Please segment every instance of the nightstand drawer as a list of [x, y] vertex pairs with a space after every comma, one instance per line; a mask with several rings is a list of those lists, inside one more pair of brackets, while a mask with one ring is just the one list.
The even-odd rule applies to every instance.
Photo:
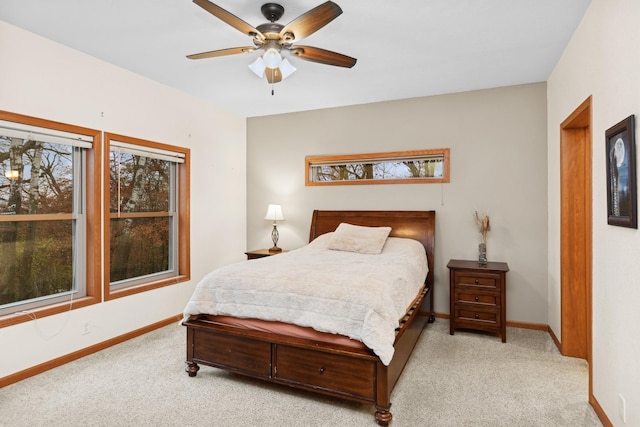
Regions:
[[498, 310], [486, 311], [471, 307], [461, 306], [456, 306], [455, 311], [455, 319], [457, 323], [464, 327], [464, 322], [481, 323], [490, 324], [496, 327], [500, 325], [500, 313]]
[[472, 289], [471, 290], [456, 288], [455, 293], [455, 303], [476, 304], [482, 306], [487, 306], [496, 307], [500, 305], [500, 294], [495, 292], [484, 292]]
[[497, 289], [500, 285], [500, 275], [490, 274], [477, 273], [461, 272], [456, 272], [454, 280], [457, 285], [468, 286], [472, 286], [479, 287]]

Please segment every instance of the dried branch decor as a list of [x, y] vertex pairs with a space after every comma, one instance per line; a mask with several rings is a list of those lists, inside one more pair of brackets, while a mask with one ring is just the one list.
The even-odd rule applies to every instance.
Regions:
[[487, 232], [490, 230], [490, 223], [489, 216], [485, 214], [480, 215], [477, 210], [474, 213], [474, 218], [477, 226], [482, 238], [482, 243], [486, 243]]

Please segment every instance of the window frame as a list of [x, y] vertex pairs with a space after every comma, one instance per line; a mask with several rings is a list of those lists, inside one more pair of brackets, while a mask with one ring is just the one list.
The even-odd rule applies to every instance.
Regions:
[[32, 126], [86, 136], [91, 139], [92, 147], [84, 150], [85, 157], [83, 178], [85, 190], [84, 198], [85, 224], [86, 230], [84, 242], [86, 258], [84, 269], [85, 292], [83, 296], [62, 302], [55, 302], [38, 307], [31, 308], [0, 316], [0, 328], [25, 322], [77, 309], [101, 302], [101, 257], [100, 196], [101, 186], [99, 173], [101, 164], [102, 131], [29, 116], [0, 110], [0, 120], [15, 123], [19, 126]]
[[[190, 149], [141, 139], [113, 133], [105, 132], [104, 137], [103, 173], [104, 187], [103, 191], [104, 243], [104, 264], [103, 269], [104, 297], [105, 301], [152, 290], [190, 280], [190, 231], [189, 206], [190, 194], [189, 190], [190, 166]], [[112, 289], [110, 279], [110, 221], [111, 217], [110, 206], [110, 169], [109, 171], [111, 146], [112, 141], [158, 150], [176, 152], [184, 155], [184, 162], [177, 165], [178, 192], [176, 201], [178, 208], [177, 219], [178, 235], [176, 263], [177, 275], [166, 278], [154, 278], [153, 275], [145, 276], [148, 280], [141, 278], [132, 282], [130, 286], [124, 286]]]
[[[361, 154], [334, 155], [326, 156], [305, 156], [305, 186], [358, 185], [383, 184], [403, 184], [448, 183], [450, 179], [450, 171], [449, 148], [417, 150]], [[336, 180], [330, 181], [316, 181], [312, 180], [312, 167], [320, 165], [333, 164], [338, 165], [342, 163], [349, 164], [368, 161], [381, 163], [399, 161], [413, 158], [418, 159], [428, 158], [429, 157], [442, 157], [443, 161], [443, 173], [442, 177], [379, 179], [375, 178], [371, 179]]]

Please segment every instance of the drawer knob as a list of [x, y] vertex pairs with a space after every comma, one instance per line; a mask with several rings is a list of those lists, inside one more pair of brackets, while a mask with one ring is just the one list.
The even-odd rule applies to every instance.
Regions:
[[475, 316], [476, 319], [479, 319], [479, 314], [476, 313]]
[[326, 368], [322, 367], [318, 369], [319, 374], [323, 374], [325, 370], [325, 369]]
[[479, 284], [479, 279], [475, 279], [475, 284]]
[[475, 300], [476, 302], [479, 301], [479, 296], [475, 296]]

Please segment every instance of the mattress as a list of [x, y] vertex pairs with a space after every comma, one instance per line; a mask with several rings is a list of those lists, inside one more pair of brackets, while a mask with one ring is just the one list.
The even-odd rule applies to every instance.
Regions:
[[319, 332], [341, 335], [361, 342], [376, 353], [384, 364], [388, 364], [393, 356], [396, 329], [401, 318], [421, 290], [428, 272], [426, 254], [422, 244], [412, 239], [389, 237], [380, 254], [366, 254], [328, 249], [332, 233], [326, 233], [302, 248], [275, 256], [232, 264], [218, 269], [205, 276], [198, 284], [184, 311], [184, 319], [200, 314], [221, 315], [286, 323], [314, 329]]

